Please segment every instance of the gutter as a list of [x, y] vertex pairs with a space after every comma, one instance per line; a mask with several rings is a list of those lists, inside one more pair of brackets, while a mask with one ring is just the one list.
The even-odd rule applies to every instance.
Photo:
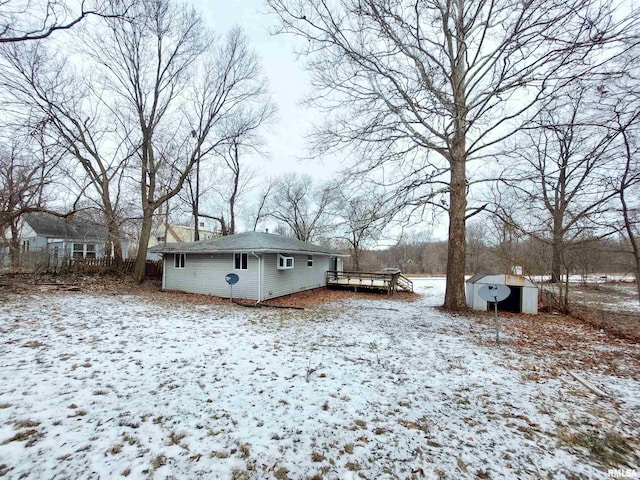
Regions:
[[258, 259], [258, 299], [256, 304], [259, 304], [263, 299], [263, 257], [255, 253], [255, 251], [251, 251], [251, 255], [252, 255]]

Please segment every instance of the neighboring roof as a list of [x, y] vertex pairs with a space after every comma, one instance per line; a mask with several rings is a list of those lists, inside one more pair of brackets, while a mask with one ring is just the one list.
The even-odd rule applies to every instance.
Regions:
[[534, 283], [522, 276], [515, 275], [497, 274], [478, 273], [466, 280], [466, 283], [493, 284], [497, 283], [509, 286], [524, 286], [537, 288]]
[[338, 251], [288, 237], [273, 234], [258, 232], [247, 232], [193, 242], [169, 243], [165, 245], [156, 245], [148, 250], [153, 253], [214, 253], [237, 252], [276, 253], [293, 253], [326, 255], [343, 257], [348, 256]]
[[70, 220], [43, 212], [27, 213], [24, 216], [25, 221], [33, 230], [38, 235], [50, 238], [60, 238], [70, 240], [103, 240], [107, 238], [107, 228], [103, 226], [90, 221]]

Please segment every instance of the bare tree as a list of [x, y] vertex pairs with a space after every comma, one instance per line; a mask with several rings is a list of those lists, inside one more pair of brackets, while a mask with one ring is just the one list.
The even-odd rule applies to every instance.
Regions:
[[640, 150], [639, 133], [635, 124], [635, 128], [623, 128], [621, 132], [622, 136], [623, 156], [624, 161], [622, 173], [618, 182], [618, 194], [623, 222], [622, 230], [630, 245], [634, 263], [634, 269], [638, 298], [640, 302], [640, 196], [637, 189], [640, 185]]
[[334, 234], [334, 237], [343, 240], [348, 246], [353, 268], [358, 272], [361, 268], [361, 262], [364, 250], [375, 246], [385, 227], [387, 219], [385, 210], [386, 200], [380, 192], [376, 193], [372, 191], [355, 195], [349, 195], [350, 189], [340, 188], [339, 198], [334, 204], [336, 218], [339, 223], [338, 229], [340, 233]]
[[[238, 30], [234, 30], [229, 38], [229, 44], [224, 51], [232, 54], [220, 56], [227, 59], [221, 64], [234, 67], [235, 71], [241, 71], [242, 75], [236, 74], [236, 91], [233, 96], [233, 101], [227, 101], [226, 114], [218, 116], [217, 133], [218, 143], [212, 146], [210, 163], [220, 159], [221, 170], [217, 185], [212, 188], [222, 200], [225, 206], [220, 215], [201, 215], [215, 220], [220, 224], [223, 235], [236, 233], [236, 210], [238, 200], [252, 178], [251, 172], [240, 158], [249, 154], [261, 155], [263, 146], [260, 132], [274, 117], [276, 109], [269, 95], [267, 79], [262, 75], [255, 53], [249, 50], [246, 37]], [[200, 214], [200, 160], [196, 163], [195, 174], [188, 178], [188, 187], [189, 198], [195, 222], [195, 239], [199, 240], [198, 229], [198, 218]], [[215, 83], [215, 78], [212, 85], [219, 86], [220, 82]]]
[[46, 131], [49, 141], [63, 146], [71, 158], [76, 160], [75, 166], [81, 168], [85, 176], [78, 175], [77, 167], [67, 173], [70, 180], [76, 182], [79, 191], [91, 196], [97, 194], [97, 203], [102, 214], [102, 223], [107, 227], [108, 239], [105, 251], [107, 255], [113, 254], [116, 265], [121, 266], [123, 262], [120, 227], [123, 219], [120, 210], [120, 203], [125, 176], [134, 151], [126, 148], [127, 130], [114, 131], [111, 105], [106, 104], [104, 98], [91, 87], [91, 80], [82, 78], [82, 74], [61, 61], [41, 43], [34, 42], [27, 44], [16, 44], [3, 47], [3, 55], [12, 68], [0, 71], [0, 80], [14, 102], [28, 108], [28, 115], [43, 119], [49, 127]]
[[[155, 212], [168, 200], [180, 192], [193, 167], [212, 151], [220, 142], [216, 126], [220, 120], [245, 100], [251, 94], [243, 88], [248, 77], [253, 73], [243, 54], [246, 50], [244, 34], [234, 29], [216, 52], [214, 39], [204, 27], [200, 16], [192, 9], [175, 5], [169, 0], [145, 0], [136, 4], [129, 12], [130, 19], [117, 19], [108, 21], [108, 35], [91, 45], [91, 58], [100, 65], [104, 83], [123, 103], [114, 113], [124, 125], [131, 120], [135, 126], [130, 137], [131, 147], [135, 148], [138, 166], [138, 190], [140, 194], [141, 226], [134, 276], [138, 282], [144, 280], [146, 255]], [[185, 99], [190, 91], [191, 107]]]
[[34, 138], [21, 139], [15, 136], [11, 139], [7, 139], [4, 147], [0, 149], [0, 234], [4, 243], [9, 245], [11, 264], [16, 267], [19, 263], [20, 243], [19, 245], [20, 221], [24, 214], [34, 212], [45, 212], [59, 214], [48, 209], [48, 203], [51, 199], [51, 188], [56, 182], [57, 178], [58, 166], [62, 159], [61, 150], [44, 145], [41, 141], [41, 132], [34, 132], [37, 137], [34, 142], [28, 142]]
[[124, 2], [114, 2], [118, 7], [114, 10], [105, 8], [104, 3], [84, 0], [77, 2], [54, 0], [41, 1], [37, 0], [1, 0], [0, 5], [0, 43], [14, 43], [45, 39], [57, 31], [69, 30], [89, 16], [96, 16], [108, 18], [119, 17], [126, 15], [128, 8]]
[[252, 217], [252, 231], [257, 231], [258, 226], [268, 217], [269, 202], [277, 184], [277, 180], [269, 177], [263, 184], [256, 203]]
[[[611, 201], [616, 195], [616, 190], [609, 187], [617, 169], [617, 160], [613, 154], [618, 132], [607, 121], [607, 110], [601, 108], [600, 94], [595, 87], [581, 86], [561, 96], [539, 115], [536, 125], [517, 138], [519, 149], [507, 157], [507, 167], [500, 180], [512, 193], [508, 206], [510, 213], [501, 207], [501, 216], [520, 228], [527, 234], [550, 245], [552, 250], [551, 267], [551, 282], [560, 282], [567, 250], [574, 243], [580, 243], [595, 230], [599, 228], [611, 211]], [[612, 230], [602, 228], [601, 234], [610, 234]]]
[[624, 32], [636, 33], [638, 11], [624, 16], [609, 0], [495, 0], [430, 0], [419, 2], [388, 0], [268, 0], [269, 5], [281, 20], [281, 30], [305, 38], [301, 51], [313, 76], [314, 102], [326, 109], [328, 120], [316, 146], [326, 150], [355, 146], [366, 149], [370, 161], [358, 168], [365, 173], [376, 171], [376, 181], [396, 189], [398, 200], [415, 206], [448, 197], [443, 205], [449, 218], [449, 242], [445, 307], [454, 310], [466, 309], [464, 288], [465, 258], [465, 219], [475, 211], [467, 203], [467, 192], [474, 179], [468, 179], [467, 162], [488, 155], [520, 126], [557, 85], [569, 82], [574, 78], [599, 72], [601, 65], [625, 47], [618, 42]]
[[317, 238], [327, 231], [330, 223], [329, 214], [330, 208], [336, 198], [334, 187], [330, 185], [315, 187], [312, 178], [308, 175], [300, 175], [293, 173], [281, 178], [276, 184], [270, 200], [269, 217], [279, 221], [288, 226], [293, 236], [302, 241], [311, 241]]

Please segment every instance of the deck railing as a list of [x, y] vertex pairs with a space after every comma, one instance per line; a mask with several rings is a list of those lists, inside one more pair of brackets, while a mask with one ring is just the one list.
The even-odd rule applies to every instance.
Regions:
[[329, 270], [326, 275], [326, 282], [328, 286], [342, 286], [356, 289], [360, 288], [374, 290], [380, 290], [385, 291], [389, 294], [393, 294], [397, 289], [413, 292], [413, 283], [399, 272], [372, 272], [350, 271], [343, 271]]

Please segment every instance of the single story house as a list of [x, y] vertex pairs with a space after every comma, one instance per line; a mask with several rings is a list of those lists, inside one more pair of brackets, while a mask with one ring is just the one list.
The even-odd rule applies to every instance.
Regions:
[[[67, 219], [42, 212], [24, 214], [24, 223], [21, 229], [20, 240], [22, 252], [40, 252], [52, 255], [53, 259], [74, 258], [102, 258], [105, 254], [105, 246], [107, 242], [108, 232], [106, 227], [88, 220], [74, 219]], [[127, 241], [122, 241], [123, 259], [127, 257]]]
[[467, 305], [474, 310], [486, 311], [494, 305], [481, 298], [479, 294], [480, 289], [486, 285], [506, 285], [510, 290], [509, 296], [504, 300], [498, 302], [498, 309], [504, 311], [519, 313], [538, 314], [538, 288], [534, 283], [522, 276], [517, 275], [499, 274], [484, 274], [480, 273], [472, 276], [466, 282], [466, 295]]
[[211, 295], [226, 298], [231, 296], [231, 289], [225, 277], [231, 273], [238, 275], [238, 281], [233, 287], [233, 297], [254, 300], [258, 302], [326, 285], [326, 273], [330, 270], [342, 271], [344, 254], [335, 250], [279, 235], [259, 232], [248, 232], [193, 242], [172, 243], [154, 246], [151, 251], [163, 254], [164, 262], [162, 288], [166, 290], [174, 290]]

